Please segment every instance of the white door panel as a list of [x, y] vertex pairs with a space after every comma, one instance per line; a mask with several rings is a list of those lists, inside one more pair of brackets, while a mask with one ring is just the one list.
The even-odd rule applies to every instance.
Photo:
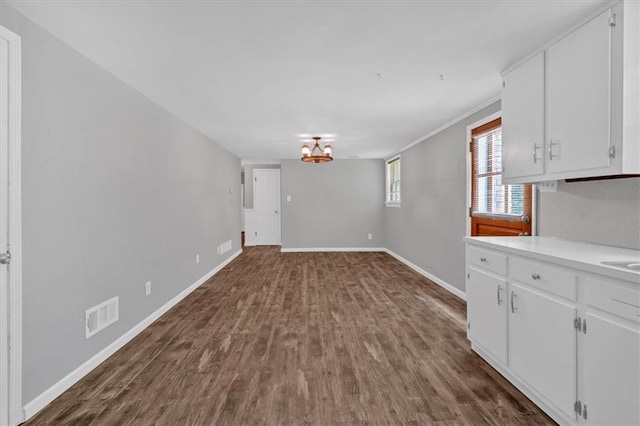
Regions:
[[502, 93], [502, 135], [503, 179], [542, 175], [544, 171], [544, 53], [540, 53], [504, 76], [504, 87]]
[[583, 388], [586, 394], [581, 398], [586, 406], [588, 415], [587, 420], [590, 424], [640, 425], [640, 331], [617, 324], [613, 321], [601, 318], [596, 314], [588, 313], [586, 317], [587, 333], [583, 335], [584, 343], [584, 356], [585, 364], [583, 370], [586, 378]]
[[472, 340], [505, 364], [507, 363], [507, 284], [506, 280], [489, 274], [473, 267], [469, 267], [467, 285], [469, 335]]
[[574, 321], [577, 312], [576, 308], [514, 283], [510, 283], [509, 304], [509, 359], [511, 367], [519, 376], [543, 394], [568, 416], [575, 419], [574, 404], [576, 400], [577, 353]]
[[610, 100], [611, 28], [609, 23], [610, 9], [555, 44], [548, 49], [546, 61], [547, 135], [546, 141], [547, 171], [551, 173], [606, 167], [610, 165], [609, 149], [610, 145], [610, 119], [611, 115]]
[[256, 245], [280, 245], [280, 232], [281, 227], [280, 218], [280, 169], [254, 169], [254, 205], [256, 213]]
[[[9, 83], [8, 56], [8, 41], [0, 37], [0, 252], [6, 252], [8, 240], [8, 213], [9, 209], [8, 188], [8, 169], [9, 163], [8, 159], [9, 125], [9, 99], [8, 95]], [[8, 308], [9, 292], [8, 288], [9, 282], [8, 265], [0, 265], [0, 425], [8, 424], [9, 420], [8, 393], [9, 395], [8, 356], [7, 340], [8, 336]]]

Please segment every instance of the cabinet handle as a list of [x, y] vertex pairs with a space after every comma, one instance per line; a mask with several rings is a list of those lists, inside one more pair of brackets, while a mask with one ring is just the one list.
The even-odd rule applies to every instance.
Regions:
[[488, 260], [486, 258], [482, 257], [480, 259], [481, 262], [485, 262]]
[[542, 277], [539, 274], [535, 273], [534, 272], [531, 276], [533, 280], [538, 280]]
[[533, 155], [533, 163], [536, 164], [537, 162], [537, 149], [540, 148], [535, 142], [533, 145], [532, 157]]
[[512, 291], [511, 294], [511, 310], [514, 315], [517, 310], [517, 309], [514, 304], [514, 299], [517, 297], [514, 291]]
[[501, 306], [502, 302], [503, 302], [500, 296], [501, 295], [502, 287], [503, 286], [499, 285], [497, 287], [497, 302], [498, 306]]
[[550, 139], [549, 142], [548, 155], [549, 153], [549, 160], [552, 161], [553, 159], [554, 158], [558, 156], [556, 155], [554, 155], [553, 152], [553, 146], [558, 144], [557, 142], [553, 142], [553, 139]]

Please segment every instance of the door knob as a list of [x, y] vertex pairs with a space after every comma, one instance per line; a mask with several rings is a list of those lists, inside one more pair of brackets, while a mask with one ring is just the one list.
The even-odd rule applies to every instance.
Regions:
[[0, 264], [9, 264], [11, 260], [11, 254], [8, 250], [6, 253], [1, 253], [0, 256]]
[[527, 215], [522, 215], [521, 217], [521, 221], [526, 224], [529, 224], [530, 222], [530, 217]]

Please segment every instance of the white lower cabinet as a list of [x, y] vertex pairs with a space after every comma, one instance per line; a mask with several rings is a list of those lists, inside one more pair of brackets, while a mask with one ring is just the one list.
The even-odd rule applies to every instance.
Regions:
[[629, 425], [640, 425], [640, 353], [639, 349], [640, 333], [611, 319], [605, 319], [594, 313], [587, 313], [585, 317], [587, 326], [587, 332], [584, 336], [584, 367], [583, 371], [584, 383], [584, 390], [581, 405], [581, 417], [590, 424]]
[[[575, 262], [576, 250], [583, 250], [587, 259], [611, 258], [611, 253], [622, 258], [640, 258], [638, 251], [610, 250], [580, 243], [574, 251], [572, 244], [542, 237], [529, 237], [530, 243], [525, 239], [488, 237], [484, 238], [467, 238], [467, 293], [468, 335], [473, 349], [556, 421], [561, 424], [640, 425], [640, 276], [602, 268], [600, 262], [586, 261], [588, 268], [581, 269], [582, 264]], [[559, 252], [567, 253], [572, 259], [561, 257]], [[548, 243], [548, 261], [543, 255]], [[599, 258], [598, 250], [604, 252]]]
[[506, 279], [491, 274], [472, 266], [468, 269], [467, 290], [467, 298], [471, 297], [475, 301], [468, 309], [468, 318], [470, 338], [476, 341], [486, 350], [502, 362], [507, 363], [507, 283]]
[[581, 347], [581, 380], [579, 389], [581, 404], [581, 417], [587, 424], [640, 425], [640, 291], [628, 283], [600, 276], [588, 275], [582, 281], [586, 290], [585, 299], [586, 308], [582, 317], [582, 327], [578, 334]]
[[545, 295], [521, 285], [511, 283], [510, 298], [509, 339], [510, 365], [514, 373], [552, 401], [569, 417], [575, 418], [574, 405], [576, 401], [576, 334], [574, 326], [577, 311], [575, 307], [564, 303], [551, 296]]

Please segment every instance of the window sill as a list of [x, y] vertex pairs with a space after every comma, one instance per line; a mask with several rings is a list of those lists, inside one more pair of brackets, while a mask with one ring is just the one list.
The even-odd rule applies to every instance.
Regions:
[[480, 213], [474, 212], [471, 217], [485, 218], [501, 220], [505, 220], [509, 221], [520, 222], [522, 217], [521, 215], [503, 214], [496, 214]]
[[392, 207], [399, 208], [401, 207], [401, 203], [399, 202], [385, 202], [385, 206], [388, 207]]

